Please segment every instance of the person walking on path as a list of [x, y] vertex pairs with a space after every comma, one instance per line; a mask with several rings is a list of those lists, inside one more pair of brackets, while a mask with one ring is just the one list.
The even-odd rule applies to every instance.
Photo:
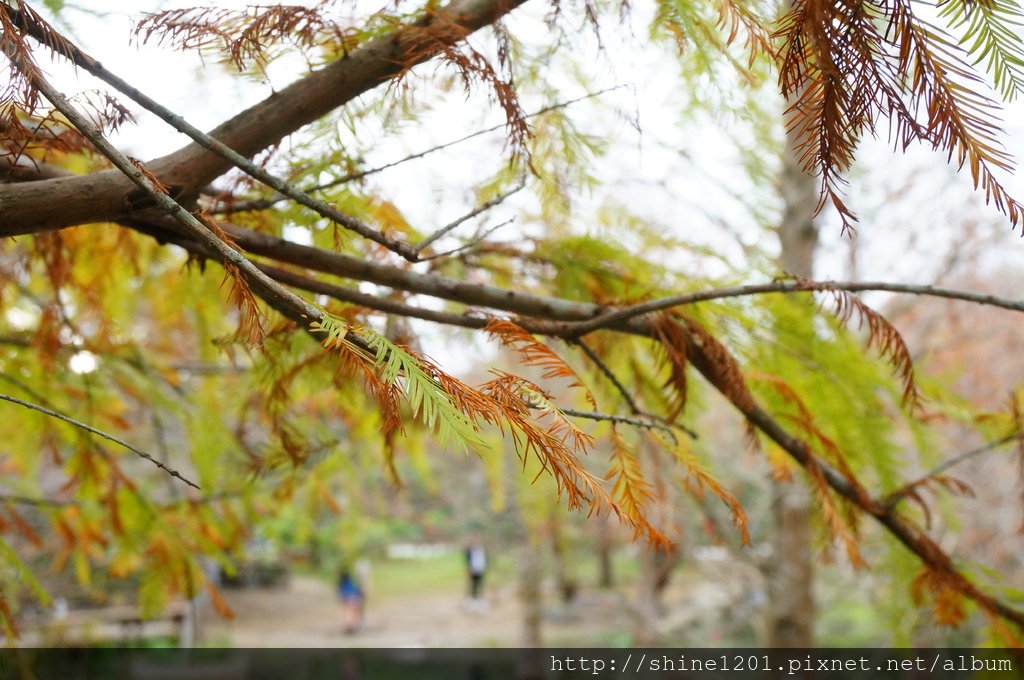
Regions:
[[346, 635], [353, 635], [358, 631], [363, 622], [365, 599], [364, 591], [356, 579], [349, 570], [345, 568], [340, 575], [338, 586], [338, 592], [342, 605], [343, 628]]
[[487, 566], [486, 550], [478, 537], [474, 535], [467, 546], [466, 553], [467, 572], [469, 577], [469, 598], [466, 605], [470, 611], [483, 612], [486, 608], [486, 602], [483, 597], [483, 584]]

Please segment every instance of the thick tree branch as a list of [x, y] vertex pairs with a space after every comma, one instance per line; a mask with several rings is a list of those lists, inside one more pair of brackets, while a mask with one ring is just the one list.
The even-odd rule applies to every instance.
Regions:
[[[417, 64], [433, 58], [444, 47], [459, 42], [473, 32], [498, 20], [526, 0], [456, 0], [449, 4], [426, 13], [422, 18], [368, 43], [322, 69], [314, 72], [240, 113], [210, 132], [209, 136], [248, 158], [342, 105]], [[115, 169], [82, 176], [0, 186], [0, 213], [6, 217], [0, 225], [0, 237], [33, 233], [86, 223], [118, 220], [130, 213], [127, 201], [133, 185]], [[193, 143], [146, 165], [165, 185], [177, 187], [186, 203], [204, 187], [232, 167], [229, 161]], [[0, 2], [0, 10], [15, 13], [12, 7]]]

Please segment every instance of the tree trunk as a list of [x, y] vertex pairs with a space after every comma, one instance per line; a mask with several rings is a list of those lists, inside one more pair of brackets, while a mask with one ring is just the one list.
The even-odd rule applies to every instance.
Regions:
[[639, 576], [633, 612], [633, 636], [632, 645], [638, 647], [657, 647], [657, 623], [659, 616], [657, 597], [658, 566], [656, 563], [655, 550], [648, 546], [643, 546], [639, 554]]
[[[797, 482], [776, 487], [773, 502], [773, 511], [776, 525], [772, 541], [772, 558], [765, 571], [768, 588], [768, 645], [772, 647], [813, 647], [814, 602], [813, 597], [813, 554], [811, 536], [810, 496], [808, 490]], [[818, 197], [818, 186], [815, 178], [803, 172], [795, 147], [793, 136], [787, 133], [782, 163], [781, 191], [784, 204], [782, 221], [779, 227], [780, 249], [780, 266], [788, 274], [809, 279], [813, 277], [814, 254], [818, 243], [818, 234], [813, 219]]]
[[645, 546], [640, 553], [640, 571], [637, 596], [634, 606], [633, 635], [633, 645], [640, 647], [653, 647], [659, 644], [657, 624], [664, 611], [663, 596], [669, 583], [672, 571], [679, 560], [679, 550], [660, 550]]
[[529, 648], [536, 648], [543, 646], [542, 633], [543, 602], [541, 585], [542, 575], [542, 559], [539, 541], [534, 536], [527, 536], [522, 545], [520, 560], [521, 589], [523, 605], [523, 646]]
[[542, 538], [532, 534], [528, 528], [528, 534], [523, 540], [520, 556], [521, 593], [523, 608], [522, 651], [517, 655], [515, 673], [516, 680], [542, 680], [545, 676], [544, 658], [542, 653], [543, 639], [542, 628], [543, 612], [542, 579], [543, 575], [542, 560]]
[[614, 544], [612, 517], [604, 516], [597, 519], [598, 540], [597, 553], [599, 567], [598, 588], [611, 590], [614, 586], [613, 552]]
[[570, 605], [575, 600], [578, 590], [578, 582], [574, 577], [571, 565], [572, 561], [563, 524], [564, 521], [560, 513], [560, 508], [552, 508], [551, 521], [551, 534], [555, 573], [559, 596], [563, 605]]

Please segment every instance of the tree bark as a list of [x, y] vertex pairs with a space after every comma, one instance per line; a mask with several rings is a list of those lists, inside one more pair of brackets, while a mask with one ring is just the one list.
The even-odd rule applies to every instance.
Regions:
[[[775, 487], [773, 507], [775, 530], [772, 540], [772, 557], [765, 570], [768, 589], [768, 645], [772, 647], [809, 648], [814, 644], [813, 626], [815, 617], [813, 591], [814, 562], [813, 558], [810, 493], [805, 486], [795, 482]], [[780, 266], [786, 273], [805, 279], [813, 278], [814, 255], [818, 242], [818, 233], [813, 219], [818, 197], [818, 188], [815, 178], [803, 172], [796, 149], [796, 140], [787, 132], [785, 149], [783, 153], [780, 186], [783, 202], [783, 217], [778, 229], [780, 244]]]
[[597, 518], [597, 529], [598, 533], [597, 554], [599, 567], [598, 588], [609, 590], [613, 588], [615, 584], [613, 558], [614, 542], [612, 518], [607, 516]]
[[633, 644], [639, 647], [654, 647], [659, 645], [658, 622], [664, 611], [663, 597], [669, 583], [671, 573], [680, 558], [677, 549], [661, 550], [646, 546], [640, 551], [640, 570], [637, 595], [634, 607]]
[[526, 536], [521, 548], [520, 559], [521, 588], [523, 607], [523, 646], [529, 648], [538, 648], [543, 646], [542, 626], [543, 612], [542, 583], [542, 558], [540, 546], [538, 540], [532, 536]]
[[564, 519], [559, 508], [553, 508], [551, 514], [551, 542], [555, 573], [559, 596], [563, 605], [571, 605], [578, 594], [578, 580], [574, 577], [571, 565], [572, 561], [567, 538], [564, 528]]
[[657, 578], [657, 567], [654, 556], [655, 550], [645, 546], [639, 552], [639, 576], [633, 612], [632, 644], [637, 647], [657, 647], [657, 623], [659, 616], [657, 602], [656, 582]]

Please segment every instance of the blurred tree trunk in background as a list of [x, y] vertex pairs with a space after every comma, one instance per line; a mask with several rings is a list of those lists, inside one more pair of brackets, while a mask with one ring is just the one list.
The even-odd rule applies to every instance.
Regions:
[[555, 572], [558, 594], [563, 604], [569, 605], [574, 601], [578, 592], [578, 582], [573, 573], [570, 541], [564, 525], [565, 517], [560, 508], [553, 506], [551, 516], [551, 543], [553, 552]]
[[539, 538], [530, 532], [525, 538], [521, 546], [520, 561], [521, 592], [523, 607], [523, 647], [539, 647], [543, 646], [542, 637], [542, 620], [543, 616], [542, 579], [543, 574], [541, 544]]
[[643, 546], [639, 554], [639, 578], [634, 608], [633, 645], [650, 647], [659, 645], [657, 624], [664, 610], [663, 596], [668, 586], [672, 572], [679, 561], [680, 555], [678, 548], [658, 549], [648, 546]]
[[633, 628], [632, 645], [639, 647], [657, 647], [657, 633], [656, 626], [658, 615], [656, 584], [656, 576], [657, 566], [655, 562], [655, 550], [642, 545], [639, 554], [639, 575], [633, 613]]
[[602, 589], [612, 589], [615, 585], [613, 561], [614, 535], [613, 519], [609, 516], [602, 516], [596, 521], [598, 534], [597, 554], [599, 567], [598, 582], [598, 587]]
[[[778, 485], [774, 490], [773, 507], [775, 527], [772, 539], [772, 556], [765, 569], [768, 593], [768, 646], [773, 647], [812, 647], [814, 618], [811, 501], [809, 490], [796, 479], [792, 483]], [[780, 244], [780, 268], [788, 274], [808, 279], [812, 279], [815, 252], [818, 242], [818, 233], [813, 218], [819, 195], [817, 179], [803, 171], [796, 148], [796, 140], [787, 131], [781, 166], [780, 190], [783, 203], [783, 215], [778, 229]]]

